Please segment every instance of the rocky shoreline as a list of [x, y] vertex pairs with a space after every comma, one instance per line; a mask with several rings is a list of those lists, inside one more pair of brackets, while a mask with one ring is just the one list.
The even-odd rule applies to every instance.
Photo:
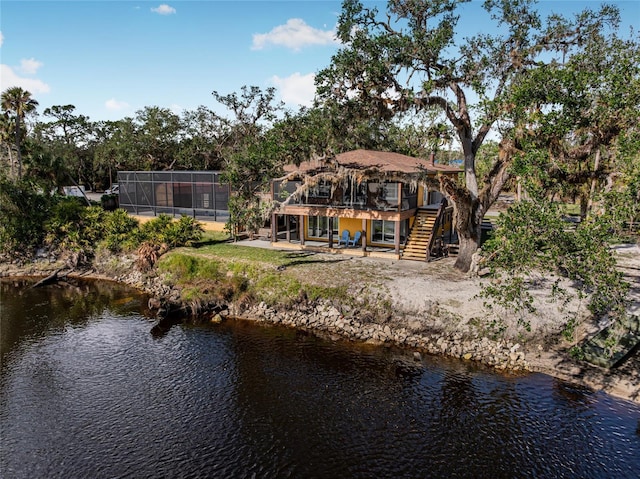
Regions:
[[[117, 275], [98, 268], [68, 272], [68, 277], [117, 281], [143, 291], [150, 296], [149, 307], [156, 312], [159, 327], [166, 321], [218, 322], [235, 318], [267, 324], [277, 324], [306, 331], [335, 340], [345, 340], [369, 344], [395, 346], [411, 350], [418, 361], [425, 354], [445, 356], [467, 361], [475, 361], [504, 372], [541, 372], [577, 384], [640, 403], [640, 383], [637, 371], [621, 373], [592, 366], [572, 360], [567, 353], [559, 348], [544, 348], [539, 344], [524, 343], [503, 337], [494, 339], [463, 328], [443, 329], [422, 318], [420, 314], [401, 314], [384, 321], [362, 320], [355, 311], [344, 311], [330, 300], [322, 299], [310, 301], [305, 297], [295, 304], [285, 307], [272, 307], [263, 302], [255, 304], [214, 302], [193, 304], [181, 301], [180, 290], [167, 284], [155, 274], [143, 273], [133, 268], [122, 268], [125, 272]], [[0, 276], [45, 276], [55, 270], [56, 264], [42, 262], [20, 265], [1, 264]], [[133, 264], [134, 258], [120, 259]]]
[[441, 332], [433, 333], [417, 332], [408, 327], [401, 326], [393, 322], [389, 324], [365, 323], [346, 317], [330, 302], [320, 301], [316, 304], [299, 306], [292, 310], [281, 312], [262, 303], [243, 311], [230, 310], [228, 314], [256, 321], [287, 326], [348, 340], [378, 345], [387, 344], [413, 349], [417, 354], [424, 353], [480, 362], [500, 370], [523, 371], [531, 370], [520, 344], [505, 340], [493, 341], [487, 338], [465, 339], [461, 333], [446, 335]]

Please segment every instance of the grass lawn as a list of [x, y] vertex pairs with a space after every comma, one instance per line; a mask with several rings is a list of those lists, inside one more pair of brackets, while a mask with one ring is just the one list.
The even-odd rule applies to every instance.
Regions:
[[228, 237], [222, 233], [209, 233], [195, 246], [174, 249], [161, 258], [158, 264], [159, 269], [169, 276], [171, 282], [181, 287], [184, 299], [204, 299], [221, 295], [226, 301], [238, 299], [241, 295], [272, 304], [295, 301], [303, 292], [311, 299], [318, 297], [333, 298], [346, 298], [350, 281], [348, 276], [344, 276], [339, 282], [334, 279], [340, 276], [337, 264], [347, 260], [327, 257], [309, 252], [283, 251], [245, 246], [228, 241]]

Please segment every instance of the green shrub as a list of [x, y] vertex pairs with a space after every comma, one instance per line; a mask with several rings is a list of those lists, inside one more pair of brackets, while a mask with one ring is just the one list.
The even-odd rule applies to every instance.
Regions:
[[32, 186], [24, 181], [16, 184], [0, 178], [0, 250], [4, 252], [26, 251], [42, 244], [45, 236], [43, 225], [49, 215], [49, 212], [57, 198], [40, 194]]
[[186, 246], [190, 246], [195, 242], [199, 241], [202, 237], [204, 230], [201, 224], [193, 218], [185, 215], [184, 215], [177, 221], [171, 223], [165, 232], [164, 242], [168, 244], [171, 247]]
[[99, 206], [87, 206], [74, 197], [61, 197], [53, 206], [49, 217], [44, 226], [46, 232], [45, 243], [61, 249], [79, 252], [84, 252], [86, 256], [91, 256], [97, 243], [104, 237], [104, 210]]
[[176, 222], [169, 216], [165, 214], [161, 214], [149, 222], [143, 224], [140, 229], [139, 242], [148, 242], [154, 244], [166, 244], [170, 247], [188, 246], [201, 239], [204, 231], [202, 225], [192, 217], [184, 215]]
[[585, 359], [585, 355], [584, 351], [581, 346], [576, 345], [572, 347], [571, 347], [569, 351], [570, 356], [575, 359], [578, 360], [583, 360]]
[[159, 216], [145, 223], [144, 222], [140, 228], [139, 237], [139, 243], [147, 241], [152, 243], [159, 244], [164, 243], [164, 236], [172, 221], [172, 219], [169, 215], [161, 214]]
[[120, 208], [111, 212], [106, 213], [104, 223], [104, 238], [101, 245], [113, 253], [130, 250], [138, 246], [137, 238], [139, 231], [139, 222], [127, 214], [128, 213]]
[[13, 183], [0, 178], [0, 251], [8, 253], [19, 251], [26, 252], [43, 244], [59, 250], [80, 253], [83, 259], [89, 259], [94, 255], [96, 246], [102, 247], [113, 253], [135, 249], [145, 242], [154, 245], [165, 245], [169, 248], [191, 245], [195, 242], [201, 240], [204, 232], [201, 224], [191, 217], [184, 216], [177, 221], [167, 215], [161, 215], [140, 227], [138, 221], [128, 215], [124, 210], [106, 211], [99, 205], [87, 206], [82, 199], [74, 197], [50, 196], [37, 191], [34, 186], [26, 182]]

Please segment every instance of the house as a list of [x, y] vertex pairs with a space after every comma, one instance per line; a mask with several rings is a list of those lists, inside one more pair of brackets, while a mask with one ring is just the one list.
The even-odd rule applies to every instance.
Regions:
[[[346, 250], [351, 253], [371, 256], [388, 255], [393, 257], [426, 260], [445, 251], [453, 237], [452, 218], [452, 207], [447, 207], [436, 187], [438, 174], [456, 177], [462, 173], [460, 168], [435, 163], [434, 159], [425, 160], [396, 153], [366, 150], [356, 150], [339, 154], [330, 159], [306, 161], [297, 167], [290, 165], [285, 168], [285, 177], [274, 181], [272, 185], [272, 199], [278, 205], [273, 214], [271, 224], [271, 242], [284, 246], [280, 241], [304, 249], [324, 248]], [[341, 235], [348, 231], [349, 242], [345, 245]]]

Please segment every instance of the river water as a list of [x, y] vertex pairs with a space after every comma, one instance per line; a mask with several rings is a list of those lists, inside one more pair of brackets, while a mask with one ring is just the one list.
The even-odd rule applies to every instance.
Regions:
[[640, 478], [640, 406], [558, 381], [545, 375], [500, 375], [471, 363], [427, 357], [416, 363], [409, 352], [327, 341], [293, 330], [238, 321], [200, 327], [177, 325], [161, 336], [149, 334], [154, 321], [146, 316], [144, 296], [112, 283], [84, 283], [77, 286], [30, 289], [24, 284], [6, 280], [1, 283], [0, 474], [4, 478], [349, 478], [426, 478], [430, 477], [517, 478]]

